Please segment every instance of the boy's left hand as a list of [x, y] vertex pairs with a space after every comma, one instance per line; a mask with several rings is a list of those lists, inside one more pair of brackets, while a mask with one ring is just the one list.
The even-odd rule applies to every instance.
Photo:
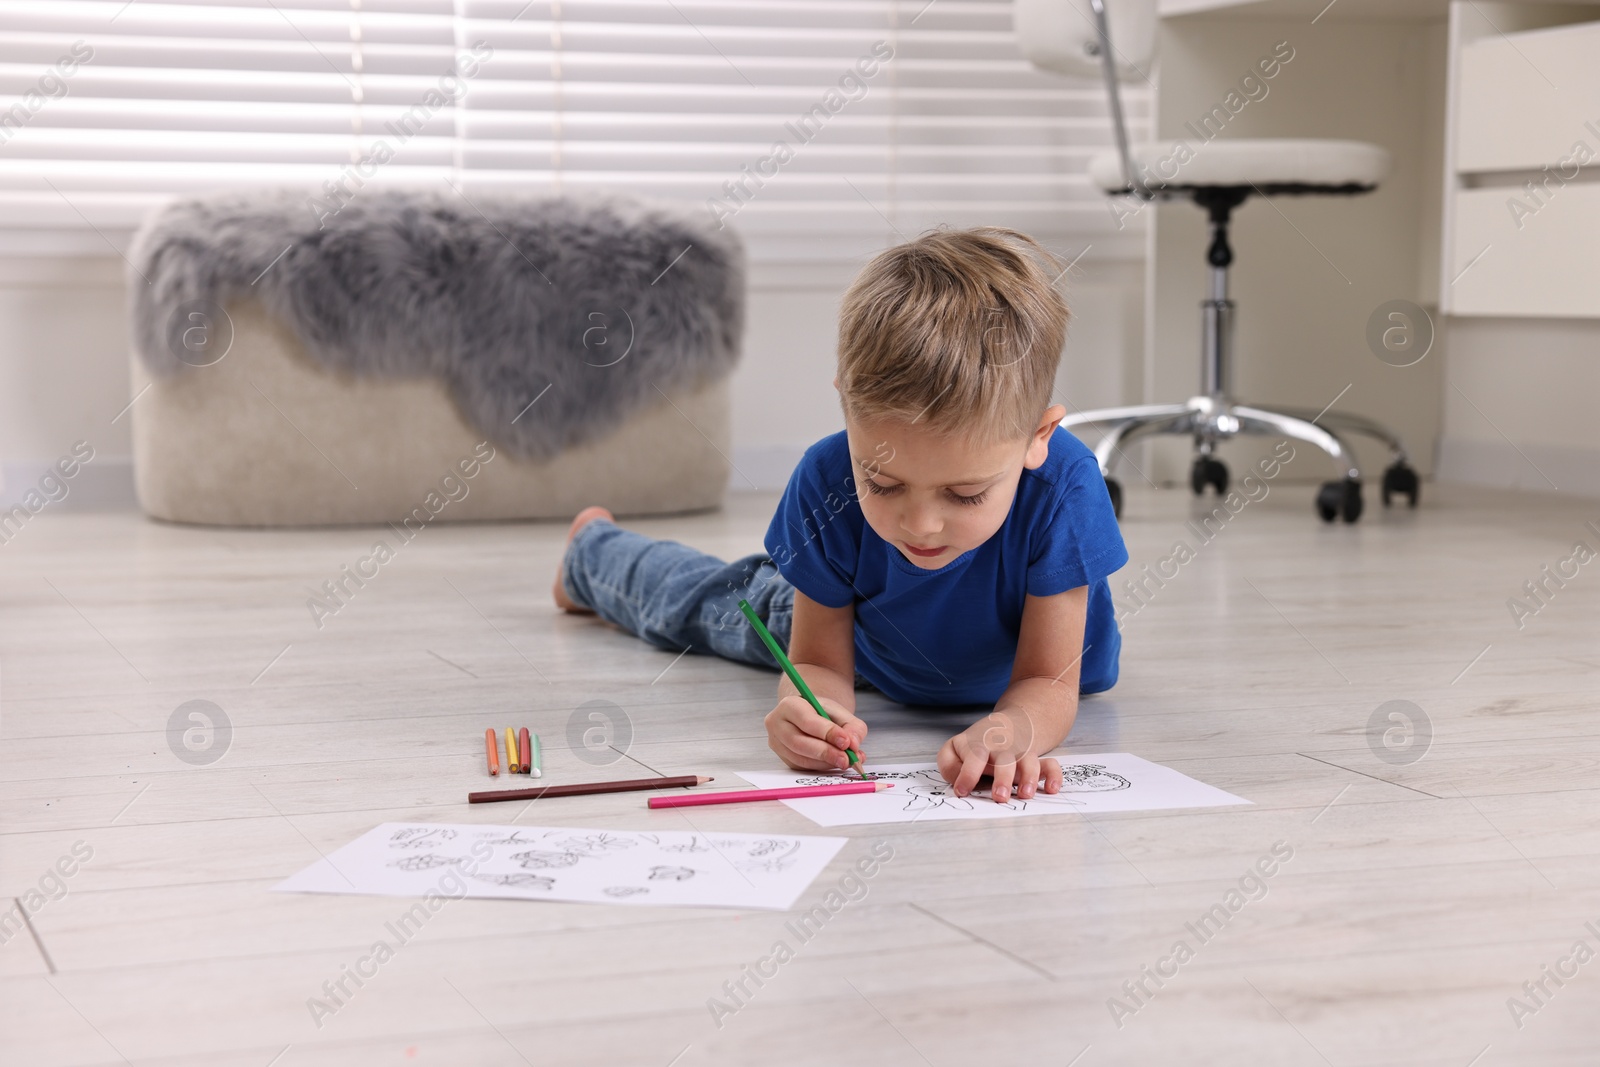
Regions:
[[1059, 762], [1053, 758], [1041, 758], [1032, 752], [1033, 732], [1031, 722], [1024, 716], [992, 712], [946, 742], [938, 753], [937, 764], [942, 776], [951, 783], [957, 796], [967, 796], [986, 772], [994, 777], [989, 795], [998, 803], [1010, 802], [1014, 785], [1018, 799], [1034, 797], [1041, 779], [1046, 794], [1058, 793], [1063, 784], [1063, 774]]

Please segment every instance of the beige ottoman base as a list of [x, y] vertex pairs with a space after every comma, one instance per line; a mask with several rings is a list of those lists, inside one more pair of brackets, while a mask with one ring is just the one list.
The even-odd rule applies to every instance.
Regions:
[[[574, 448], [544, 463], [515, 459], [463, 420], [443, 385], [435, 380], [359, 379], [327, 372], [313, 364], [296, 338], [254, 303], [229, 306], [235, 338], [226, 356], [213, 366], [190, 369], [170, 380], [153, 381], [137, 357], [131, 362], [135, 401], [131, 410], [136, 485], [142, 509], [155, 518], [201, 524], [267, 526], [398, 522], [420, 513], [436, 520], [566, 519], [588, 504], [600, 504], [623, 516], [711, 509], [721, 503], [728, 479], [729, 398], [726, 379], [639, 412], [605, 440]], [[518, 418], [539, 418], [537, 402]]]

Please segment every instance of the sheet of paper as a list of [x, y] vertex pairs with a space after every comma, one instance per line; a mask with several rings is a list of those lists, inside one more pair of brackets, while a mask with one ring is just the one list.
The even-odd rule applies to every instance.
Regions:
[[274, 887], [276, 891], [454, 898], [506, 898], [639, 905], [788, 909], [848, 840], [836, 837], [669, 831], [619, 831], [576, 828], [385, 822]]
[[[956, 798], [934, 763], [868, 764], [869, 775], [893, 783], [894, 788], [874, 793], [781, 801], [824, 827], [877, 823], [954, 819], [1003, 819], [1030, 816], [1222, 806], [1252, 803], [1163, 766], [1126, 753], [1056, 755], [1066, 776], [1062, 791], [1052, 795], [1040, 791], [1031, 799], [998, 804], [984, 792]], [[850, 780], [841, 775], [820, 775], [812, 773], [740, 771], [739, 775], [757, 787], [817, 786]]]

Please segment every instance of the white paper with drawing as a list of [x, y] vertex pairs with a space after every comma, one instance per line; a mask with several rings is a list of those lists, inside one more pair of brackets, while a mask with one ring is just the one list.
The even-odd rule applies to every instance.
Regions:
[[[821, 826], [959, 819], [1000, 819], [1039, 815], [1170, 809], [1247, 804], [1251, 802], [1191, 778], [1172, 769], [1126, 753], [1056, 755], [1066, 776], [1061, 792], [1052, 795], [1040, 791], [1031, 799], [998, 804], [985, 792], [957, 798], [933, 763], [868, 764], [868, 774], [895, 787], [876, 793], [782, 801]], [[741, 776], [759, 788], [834, 784], [847, 779], [840, 775], [786, 772], [741, 772]]]
[[836, 837], [669, 831], [614, 831], [577, 828], [386, 822], [274, 887], [277, 891], [452, 898], [508, 898], [643, 905], [788, 909], [848, 840]]

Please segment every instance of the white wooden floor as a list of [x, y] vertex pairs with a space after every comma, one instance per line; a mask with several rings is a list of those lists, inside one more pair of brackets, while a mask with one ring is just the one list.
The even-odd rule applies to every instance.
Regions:
[[[307, 1006], [405, 910], [400, 899], [270, 894], [268, 886], [384, 820], [435, 820], [680, 828], [679, 814], [646, 811], [637, 795], [468, 808], [464, 794], [483, 786], [483, 728], [527, 724], [546, 738], [547, 782], [734, 770], [772, 764], [761, 724], [776, 676], [696, 656], [681, 659], [552, 608], [547, 592], [564, 530], [547, 524], [428, 528], [318, 631], [305, 605], [307, 591], [368, 551], [374, 530], [252, 532], [162, 526], [130, 514], [40, 514], [0, 554], [0, 901], [65, 886], [0, 946], [0, 1062], [8, 1065], [626, 1065], [918, 1063], [1414, 1065], [1594, 1064], [1600, 960], [1531, 1001], [1519, 1028], [1506, 1003], [1582, 941], [1599, 952], [1600, 846], [1600, 562], [1591, 563], [1518, 632], [1505, 603], [1600, 521], [1600, 501], [1429, 487], [1421, 512], [1370, 513], [1356, 528], [1323, 526], [1311, 513], [1309, 487], [1281, 485], [1247, 509], [1127, 623], [1120, 685], [1084, 704], [1070, 747], [1133, 752], [1254, 800], [1252, 808], [1029, 821], [845, 828], [852, 841], [801, 902], [806, 908], [876, 841], [895, 849], [863, 900], [849, 905], [719, 1029], [706, 1004], [783, 936], [783, 913], [453, 901], [319, 1029]], [[773, 498], [749, 495], [717, 514], [636, 524], [726, 555], [757, 550]], [[1136, 566], [1168, 555], [1190, 512], [1187, 493], [1131, 491], [1123, 526]], [[628, 756], [609, 768], [581, 762], [564, 746], [570, 712], [592, 698], [616, 702], [632, 719]], [[234, 728], [225, 756], [207, 767], [182, 763], [168, 744], [168, 717], [194, 698], [219, 704]], [[1413, 701], [1432, 720], [1432, 746], [1412, 764], [1382, 761], [1369, 744], [1368, 717], [1389, 700]], [[1295, 850], [1258, 900], [1203, 946], [1185, 931], [1278, 841]], [[928, 758], [954, 726], [871, 703], [874, 760]], [[1118, 1028], [1106, 1003], [1183, 938], [1196, 954]], [[823, 832], [781, 806], [697, 810], [700, 828]], [[46, 873], [77, 844], [93, 856], [58, 884]]]

